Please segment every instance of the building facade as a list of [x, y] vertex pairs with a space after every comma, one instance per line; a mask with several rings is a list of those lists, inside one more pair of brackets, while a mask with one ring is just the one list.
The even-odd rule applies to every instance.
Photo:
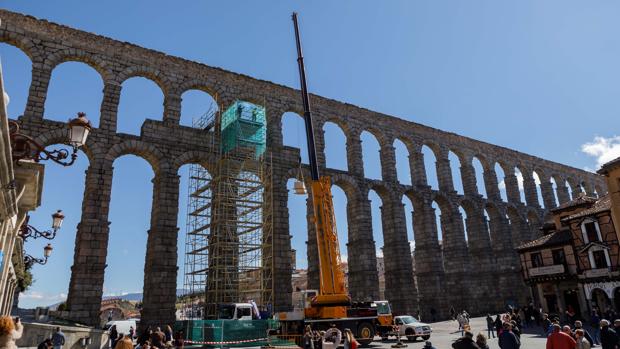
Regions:
[[599, 172], [606, 177], [610, 190], [607, 195], [597, 198], [581, 195], [551, 211], [551, 218], [543, 227], [544, 236], [523, 244], [518, 247], [524, 281], [530, 286], [532, 299], [548, 312], [563, 314], [573, 312], [585, 317], [594, 309], [604, 312], [610, 309], [616, 311], [620, 310], [620, 261], [619, 226], [614, 219], [614, 214], [620, 206], [617, 193], [620, 180], [620, 158], [604, 165]]
[[43, 165], [31, 162], [20, 162], [19, 166], [14, 166], [11, 149], [10, 133], [6, 108], [9, 98], [5, 91], [2, 76], [2, 69], [0, 65], [0, 96], [5, 97], [0, 99], [0, 315], [7, 315], [11, 312], [15, 299], [24, 286], [24, 282], [26, 270], [23, 260], [23, 242], [18, 234], [28, 212], [35, 209], [40, 205], [43, 176]]

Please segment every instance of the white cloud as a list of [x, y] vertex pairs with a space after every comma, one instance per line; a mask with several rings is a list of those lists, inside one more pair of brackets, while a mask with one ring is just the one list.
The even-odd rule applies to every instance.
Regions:
[[20, 307], [29, 308], [33, 308], [39, 306], [47, 306], [65, 301], [67, 297], [66, 293], [61, 293], [55, 294], [43, 292], [35, 291], [25, 291], [27, 292], [20, 293], [19, 300]]
[[620, 157], [620, 136], [614, 136], [607, 138], [605, 137], [595, 136], [593, 141], [585, 143], [581, 147], [581, 151], [588, 155], [596, 158], [597, 164], [597, 168], [601, 167], [605, 163]]

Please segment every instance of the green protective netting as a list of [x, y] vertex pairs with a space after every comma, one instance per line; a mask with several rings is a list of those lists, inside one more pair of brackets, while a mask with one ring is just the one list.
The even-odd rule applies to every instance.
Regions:
[[255, 153], [255, 158], [259, 158], [264, 152], [266, 148], [266, 138], [267, 124], [265, 107], [248, 102], [237, 100], [222, 114], [221, 121], [222, 140], [221, 144], [223, 154], [227, 153], [238, 148], [250, 148]]
[[[192, 345], [201, 346], [205, 345], [212, 346], [220, 346], [219, 342], [249, 341], [241, 343], [227, 343], [223, 346], [241, 346], [245, 347], [252, 346], [259, 346], [269, 344], [278, 345], [290, 344], [289, 341], [280, 340], [273, 337], [267, 340], [269, 330], [276, 330], [279, 326], [278, 322], [274, 320], [185, 320], [175, 322], [175, 331], [183, 330], [185, 334], [185, 339], [194, 343], [187, 343], [186, 347]], [[201, 344], [205, 342], [217, 342], [212, 344]]]

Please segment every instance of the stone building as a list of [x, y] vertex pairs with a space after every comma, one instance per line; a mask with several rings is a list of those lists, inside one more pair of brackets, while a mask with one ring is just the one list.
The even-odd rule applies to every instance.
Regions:
[[[620, 245], [618, 237], [620, 230], [612, 217], [615, 210], [620, 202], [613, 202], [613, 191], [599, 199], [582, 195], [552, 210], [551, 220], [542, 228], [546, 235], [518, 247], [524, 280], [530, 286], [534, 301], [542, 306], [545, 311], [562, 314], [570, 309], [586, 317], [592, 309], [606, 310], [610, 309], [620, 310]], [[604, 174], [607, 178], [610, 188], [620, 180], [620, 172], [618, 168], [620, 158], [604, 165], [599, 172]]]
[[[400, 313], [412, 313], [419, 307], [424, 319], [432, 307], [445, 317], [450, 306], [469, 309], [475, 313], [502, 309], [506, 302], [525, 302], [527, 290], [517, 272], [519, 261], [514, 246], [538, 236], [538, 227], [549, 209], [567, 201], [583, 192], [592, 195], [606, 193], [602, 176], [526, 154], [312, 94], [318, 163], [322, 173], [330, 176], [333, 183], [343, 189], [347, 198], [348, 232], [348, 271], [349, 292], [354, 300], [377, 299], [379, 295], [376, 252], [368, 192], [373, 189], [380, 196], [384, 246], [385, 296]], [[288, 310], [292, 305], [291, 233], [287, 201], [287, 181], [298, 176], [300, 149], [283, 145], [281, 118], [287, 112], [304, 113], [298, 90], [148, 49], [20, 14], [1, 10], [0, 42], [20, 48], [32, 60], [32, 79], [27, 102], [22, 115], [14, 115], [24, 130], [46, 145], [56, 144], [62, 135], [58, 123], [47, 118], [45, 104], [52, 73], [59, 64], [69, 61], [81, 62], [98, 71], [104, 84], [100, 116], [84, 149], [89, 161], [81, 220], [77, 228], [74, 259], [67, 303], [72, 319], [88, 324], [98, 323], [108, 247], [110, 198], [114, 159], [130, 153], [146, 159], [153, 168], [153, 200], [145, 263], [143, 325], [170, 323], [175, 317], [178, 241], [179, 167], [196, 162], [211, 171], [216, 153], [210, 132], [180, 125], [182, 94], [190, 90], [205, 91], [215, 97], [222, 111], [239, 99], [266, 106], [268, 122], [267, 147], [272, 154], [273, 196], [274, 310]], [[145, 119], [139, 136], [117, 132], [117, 113], [124, 82], [135, 75], [157, 82], [164, 95], [163, 114], [158, 120]], [[326, 167], [324, 125], [331, 122], [341, 128], [346, 138], [346, 171]], [[381, 179], [367, 179], [364, 173], [360, 135], [365, 131], [372, 133], [380, 145]], [[394, 142], [403, 141], [409, 153], [411, 185], [399, 184], [396, 172]], [[317, 289], [318, 273], [315, 234], [308, 223], [308, 288]], [[422, 149], [426, 147], [432, 150], [439, 184], [437, 188], [429, 186]], [[455, 192], [449, 153], [457, 154], [464, 189], [462, 194]], [[415, 281], [405, 217], [412, 214], [415, 236]], [[485, 197], [477, 184], [474, 160], [482, 164]], [[442, 250], [439, 244], [434, 203], [441, 209]], [[413, 202], [413, 212], [405, 212], [402, 202], [404, 196]], [[499, 182], [506, 184], [506, 200], [500, 196]], [[505, 176], [498, 179], [496, 168], [501, 168]], [[458, 209], [466, 211], [466, 220]], [[524, 199], [520, 192], [521, 176]], [[472, 276], [463, 281], [463, 274]]]
[[0, 65], [0, 95], [5, 97], [0, 99], [0, 315], [8, 315], [11, 311], [15, 299], [21, 290], [21, 284], [25, 272], [23, 248], [23, 242], [18, 235], [21, 226], [29, 211], [36, 209], [40, 205], [44, 166], [36, 163], [21, 161], [19, 166], [15, 166], [12, 157], [10, 135], [6, 107], [9, 100], [8, 95], [4, 90], [2, 75], [2, 68]]

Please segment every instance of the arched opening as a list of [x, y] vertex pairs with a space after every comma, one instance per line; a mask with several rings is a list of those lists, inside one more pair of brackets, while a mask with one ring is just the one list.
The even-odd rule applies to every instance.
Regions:
[[464, 234], [464, 238], [467, 245], [469, 245], [469, 232], [467, 226], [467, 214], [465, 210], [462, 206], [459, 205], [459, 212], [461, 216], [462, 223]]
[[526, 203], [524, 189], [524, 177], [522, 173], [518, 167], [514, 167], [514, 173], [517, 179], [518, 188], [519, 192], [519, 198], [521, 203]]
[[484, 168], [482, 164], [478, 158], [474, 156], [472, 163], [474, 170], [478, 192], [481, 195], [486, 199], [488, 198], [484, 178]]
[[164, 108], [163, 110], [164, 95], [160, 87], [153, 81], [143, 77], [133, 77], [123, 81], [119, 103], [117, 117], [117, 132], [136, 135], [140, 135], [142, 126], [146, 119], [158, 120], [162, 120]]
[[431, 148], [425, 145], [424, 144], [421, 151], [423, 155], [424, 159], [424, 163], [427, 180], [427, 185], [431, 187], [432, 189], [437, 190], [439, 189], [439, 185], [438, 180], [436, 166], [436, 158], [435, 154]]
[[370, 201], [371, 209], [372, 230], [377, 254], [378, 257], [383, 257], [383, 252], [382, 252], [384, 244], [383, 236], [382, 221], [381, 212], [381, 208], [383, 204], [381, 198], [375, 191], [371, 189], [368, 194], [368, 200]]
[[[178, 269], [177, 278], [177, 290], [182, 290], [184, 296], [194, 297], [198, 294], [204, 294], [206, 282], [206, 272], [201, 272], [208, 267], [208, 242], [207, 237], [210, 232], [209, 228], [203, 228], [210, 225], [211, 219], [211, 211], [212, 193], [210, 185], [212, 177], [209, 171], [199, 164], [193, 163], [182, 166], [178, 171], [179, 179], [179, 208], [177, 217], [179, 226], [177, 264]], [[201, 317], [205, 302], [197, 302], [183, 302], [192, 305], [181, 309], [181, 319]]]
[[498, 187], [502, 201], [506, 202], [508, 201], [507, 196], [506, 190], [505, 175], [504, 171], [502, 167], [499, 163], [495, 163], [494, 167], [495, 169], [496, 175], [497, 177]]
[[103, 96], [103, 82], [99, 73], [93, 68], [85, 63], [77, 62], [65, 62], [55, 67], [52, 72], [49, 84], [45, 107], [44, 117], [47, 119], [65, 122], [76, 116], [77, 112], [85, 112], [93, 127], [99, 127], [100, 108]]
[[573, 188], [568, 180], [565, 180], [565, 186], [567, 190], [568, 194], [569, 200], [573, 200]]
[[558, 186], [554, 177], [552, 175], [550, 178], [551, 185], [552, 187], [553, 198], [556, 208], [559, 204], [558, 195]]
[[10, 100], [7, 109], [9, 118], [16, 118], [24, 113], [29, 93], [29, 89], [31, 82], [31, 77], [32, 63], [29, 57], [17, 47], [8, 44], [0, 43], [0, 56], [2, 59], [2, 75], [5, 93], [9, 95]]
[[536, 171], [534, 171], [532, 175], [536, 185], [536, 189], [538, 201], [541, 207], [542, 208], [546, 208], [542, 193], [541, 181], [540, 177]]
[[436, 201], [433, 201], [431, 206], [433, 209], [435, 217], [435, 222], [437, 234], [437, 238], [441, 253], [442, 269], [445, 269], [443, 256], [444, 256], [443, 232], [443, 228], [441, 222], [441, 217], [442, 213], [441, 209], [439, 205]]
[[295, 193], [294, 188], [295, 179], [290, 179], [287, 181], [288, 197], [287, 203], [288, 211], [289, 233], [291, 237], [291, 243], [292, 247], [296, 252], [296, 269], [308, 269], [308, 253], [306, 241], [310, 238], [308, 234], [308, 211], [307, 202], [308, 194], [299, 195]]
[[203, 129], [207, 129], [214, 132], [215, 116], [218, 109], [217, 101], [209, 94], [201, 90], [187, 90], [182, 95], [180, 125]]
[[405, 219], [407, 231], [407, 235], [410, 247], [411, 252], [413, 252], [415, 248], [415, 235], [413, 221], [414, 207], [412, 202], [407, 195], [403, 195], [402, 200], [404, 207], [405, 215]]
[[338, 236], [341, 259], [342, 262], [348, 262], [348, 252], [347, 248], [348, 240], [348, 221], [347, 210], [348, 202], [346, 194], [342, 188], [337, 185], [332, 185], [332, 196]]
[[283, 145], [296, 148], [300, 150], [301, 162], [304, 164], [309, 164], [308, 156], [308, 152], [305, 127], [303, 118], [298, 114], [291, 112], [285, 112], [282, 117], [282, 121]]
[[464, 195], [463, 183], [460, 172], [461, 164], [459, 157], [453, 152], [449, 150], [448, 157], [452, 176], [453, 186], [454, 190], [460, 195]]
[[493, 246], [493, 241], [491, 232], [490, 221], [490, 216], [486, 208], [483, 210], [484, 218], [484, 223], [486, 227], [486, 230], [489, 235], [489, 241], [491, 242], [491, 246]]
[[[43, 185], [41, 206], [35, 211], [30, 213], [29, 224], [41, 230], [48, 230], [51, 226], [51, 214], [62, 208], [65, 217], [64, 222], [55, 239], [51, 242], [45, 239], [28, 239], [25, 245], [25, 252], [37, 258], [42, 257], [44, 245], [51, 243], [54, 249], [52, 254], [45, 266], [34, 265], [30, 270], [33, 276], [33, 284], [24, 292], [19, 295], [19, 307], [30, 309], [39, 306], [46, 307], [52, 304], [63, 302], [66, 300], [73, 262], [77, 226], [81, 222], [82, 210], [82, 203], [85, 187], [85, 172], [89, 166], [89, 160], [84, 152], [80, 151], [76, 162], [68, 168], [47, 161], [45, 168], [45, 178]], [[58, 149], [61, 145], [54, 145], [49, 148]]]
[[365, 178], [382, 180], [382, 171], [380, 153], [380, 145], [376, 137], [371, 133], [367, 131], [363, 131], [360, 136], [362, 144], [362, 152], [363, 158], [364, 174]]
[[398, 182], [402, 184], [408, 185], [412, 184], [410, 167], [409, 164], [409, 154], [408, 150], [406, 146], [403, 142], [396, 138], [393, 144], [395, 150], [395, 155], [397, 178]]
[[332, 122], [326, 122], [323, 127], [324, 134], [326, 167], [346, 171], [348, 170], [347, 159], [347, 151], [346, 136], [342, 129], [336, 124]]
[[115, 159], [113, 164], [114, 168], [109, 216], [110, 226], [103, 291], [104, 297], [111, 296], [116, 297], [132, 293], [142, 293], [143, 289], [145, 260], [148, 232], [150, 228], [151, 218], [153, 185], [150, 179], [154, 177], [153, 169], [147, 161], [140, 157], [133, 155], [125, 155]]
[[592, 308], [598, 310], [600, 314], [603, 314], [606, 310], [612, 306], [611, 301], [604, 290], [596, 288], [592, 290], [591, 296]]

